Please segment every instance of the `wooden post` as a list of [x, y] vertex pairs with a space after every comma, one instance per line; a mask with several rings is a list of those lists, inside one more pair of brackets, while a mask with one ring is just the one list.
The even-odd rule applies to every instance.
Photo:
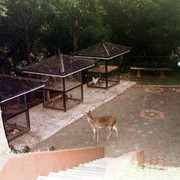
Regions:
[[137, 70], [137, 77], [140, 78], [141, 77], [140, 70]]
[[6, 136], [4, 127], [3, 122], [2, 116], [1, 105], [0, 107], [0, 150], [8, 150], [9, 149], [8, 142]]
[[106, 85], [106, 89], [108, 89], [108, 63], [105, 59], [105, 75]]
[[165, 77], [164, 72], [165, 71], [161, 70], [161, 73], [160, 77], [163, 78]]
[[50, 92], [51, 91], [47, 90], [45, 91], [46, 95], [46, 99], [48, 103], [51, 103]]
[[67, 109], [66, 98], [66, 91], [65, 82], [65, 78], [63, 78], [63, 93], [62, 91], [63, 104], [64, 111], [65, 113]]

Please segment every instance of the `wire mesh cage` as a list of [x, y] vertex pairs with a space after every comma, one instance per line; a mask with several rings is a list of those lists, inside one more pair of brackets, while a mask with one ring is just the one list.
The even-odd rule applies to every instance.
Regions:
[[5, 102], [1, 104], [3, 121], [5, 131], [8, 141], [10, 141], [20, 135], [27, 131], [31, 130], [30, 129], [29, 111], [27, 106], [26, 97], [24, 94], [23, 96], [21, 96]]
[[87, 83], [88, 87], [104, 88], [107, 89], [120, 82], [119, 73], [119, 59], [117, 58], [109, 60], [99, 60], [95, 67], [91, 69], [88, 70], [87, 75]]
[[66, 77], [49, 77], [48, 82], [47, 80], [46, 85], [43, 89], [43, 103], [44, 107], [63, 110], [65, 111], [70, 108], [73, 107], [79, 103], [83, 101], [82, 74], [82, 72], [77, 72], [77, 73], [70, 75]]

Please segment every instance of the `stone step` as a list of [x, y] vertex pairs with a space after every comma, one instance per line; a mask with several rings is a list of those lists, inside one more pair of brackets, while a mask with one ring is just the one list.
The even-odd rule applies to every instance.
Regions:
[[64, 180], [98, 180], [102, 180], [103, 177], [106, 169], [106, 167], [109, 161], [110, 161], [114, 158], [106, 158], [108, 157], [92, 161], [88, 163], [81, 164], [77, 167], [71, 168], [73, 169], [68, 169], [65, 171], [60, 171], [56, 173], [54, 172], [48, 173], [50, 174], [46, 177], [44, 176], [40, 176], [36, 179], [39, 180], [59, 180], [57, 179]]
[[92, 175], [90, 174], [95, 175], [102, 175], [105, 173], [102, 171], [100, 172], [96, 170], [92, 171], [94, 170], [89, 171], [91, 170], [88, 171], [86, 170], [72, 169], [69, 169], [65, 172], [73, 174], [82, 174], [89, 175], [87, 174]]
[[73, 170], [76, 170], [88, 172], [88, 171], [93, 172], [93, 171], [100, 172], [104, 172], [106, 168], [102, 167], [90, 167], [84, 166], [80, 166], [78, 167], [74, 167]]
[[74, 172], [70, 172], [65, 171], [58, 173], [51, 173], [48, 175], [49, 179], [51, 177], [55, 178], [54, 177], [58, 179], [59, 177], [59, 179], [66, 178], [73, 180], [98, 180], [102, 179], [102, 175], [90, 174], [86, 174]]
[[[41, 176], [37, 176], [39, 177], [35, 180], [58, 180], [60, 179], [55, 177]], [[60, 180], [71, 180], [69, 179], [63, 179], [63, 178]]]
[[78, 166], [83, 167], [90, 167], [99, 168], [97, 167], [102, 168], [106, 168], [107, 163], [111, 160], [113, 159], [111, 158], [103, 158], [101, 159], [97, 159], [99, 160], [92, 161], [88, 163], [81, 164]]

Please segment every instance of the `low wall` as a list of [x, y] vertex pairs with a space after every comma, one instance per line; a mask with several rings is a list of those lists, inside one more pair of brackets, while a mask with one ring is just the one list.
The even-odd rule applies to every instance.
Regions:
[[1, 167], [0, 172], [0, 179], [5, 180], [34, 180], [39, 176], [47, 176], [49, 172], [56, 172], [60, 170], [66, 170], [67, 168], [71, 168], [75, 166], [78, 166], [79, 164], [88, 162], [99, 158], [103, 158], [105, 155], [104, 147], [101, 147], [97, 148], [87, 148], [77, 149], [67, 150], [57, 151], [39, 152], [24, 154], [19, 154], [11, 156], [6, 157], [2, 157], [2, 161], [0, 156], [0, 162], [5, 162], [4, 163], [4, 164], [0, 166]]

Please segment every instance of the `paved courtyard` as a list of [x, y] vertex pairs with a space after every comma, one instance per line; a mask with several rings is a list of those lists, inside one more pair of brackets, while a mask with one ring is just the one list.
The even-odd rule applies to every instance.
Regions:
[[[126, 81], [122, 81], [119, 85], [113, 87], [107, 90], [90, 88], [84, 87], [84, 102], [76, 107], [66, 112], [43, 108], [42, 105], [36, 106], [30, 110], [31, 124], [31, 131], [30, 131], [9, 143], [18, 148], [19, 146], [23, 147], [27, 145], [32, 148], [32, 151], [43, 150], [47, 150], [52, 147], [56, 149], [67, 149], [100, 146], [105, 146], [106, 154], [107, 157], [116, 157], [133, 150], [140, 149], [145, 149], [145, 162], [151, 164], [157, 164], [167, 166], [180, 166], [180, 145], [179, 141], [180, 137], [180, 120], [179, 122], [180, 113], [179, 109], [180, 105], [180, 87], [152, 86], [135, 85], [135, 83]], [[93, 116], [112, 115], [117, 116], [117, 125], [119, 133], [118, 139], [115, 135], [114, 131], [108, 142], [105, 140], [108, 134], [107, 130], [104, 129], [100, 131], [99, 142], [92, 140], [92, 130], [86, 119], [85, 113], [91, 109]]]
[[122, 81], [117, 85], [112, 87], [108, 90], [104, 89], [87, 88], [87, 85], [84, 85], [84, 99], [83, 103], [82, 103], [71, 109], [70, 109], [66, 112], [59, 110], [51, 109], [47, 108], [43, 108], [42, 104], [41, 104], [30, 109], [30, 114], [31, 130], [19, 137], [10, 142], [11, 145], [15, 146], [16, 149], [21, 149], [25, 146], [27, 145], [31, 148], [35, 146], [49, 137], [53, 135], [60, 130], [84, 116], [85, 112], [91, 110], [91, 111], [104, 104], [117, 96], [117, 95], [122, 93], [128, 89], [135, 85], [135, 82], [129, 81]]
[[100, 131], [99, 141], [98, 143], [92, 139], [92, 130], [88, 124], [85, 115], [78, 120], [57, 132], [52, 136], [48, 138], [34, 147], [33, 150], [46, 150], [49, 148], [53, 147], [57, 149], [67, 149], [100, 146], [105, 146], [106, 154], [107, 157], [116, 157], [133, 150], [140, 149], [145, 149], [145, 162], [148, 164], [158, 164], [164, 166], [180, 166], [180, 91], [180, 87], [152, 86], [135, 85], [124, 93], [116, 95], [114, 98], [98, 107], [95, 108], [92, 112], [93, 116], [109, 115], [113, 115], [117, 117], [117, 126], [119, 133], [118, 139], [115, 137], [115, 133], [113, 132], [109, 140], [105, 140], [108, 134], [107, 130], [104, 129]]

